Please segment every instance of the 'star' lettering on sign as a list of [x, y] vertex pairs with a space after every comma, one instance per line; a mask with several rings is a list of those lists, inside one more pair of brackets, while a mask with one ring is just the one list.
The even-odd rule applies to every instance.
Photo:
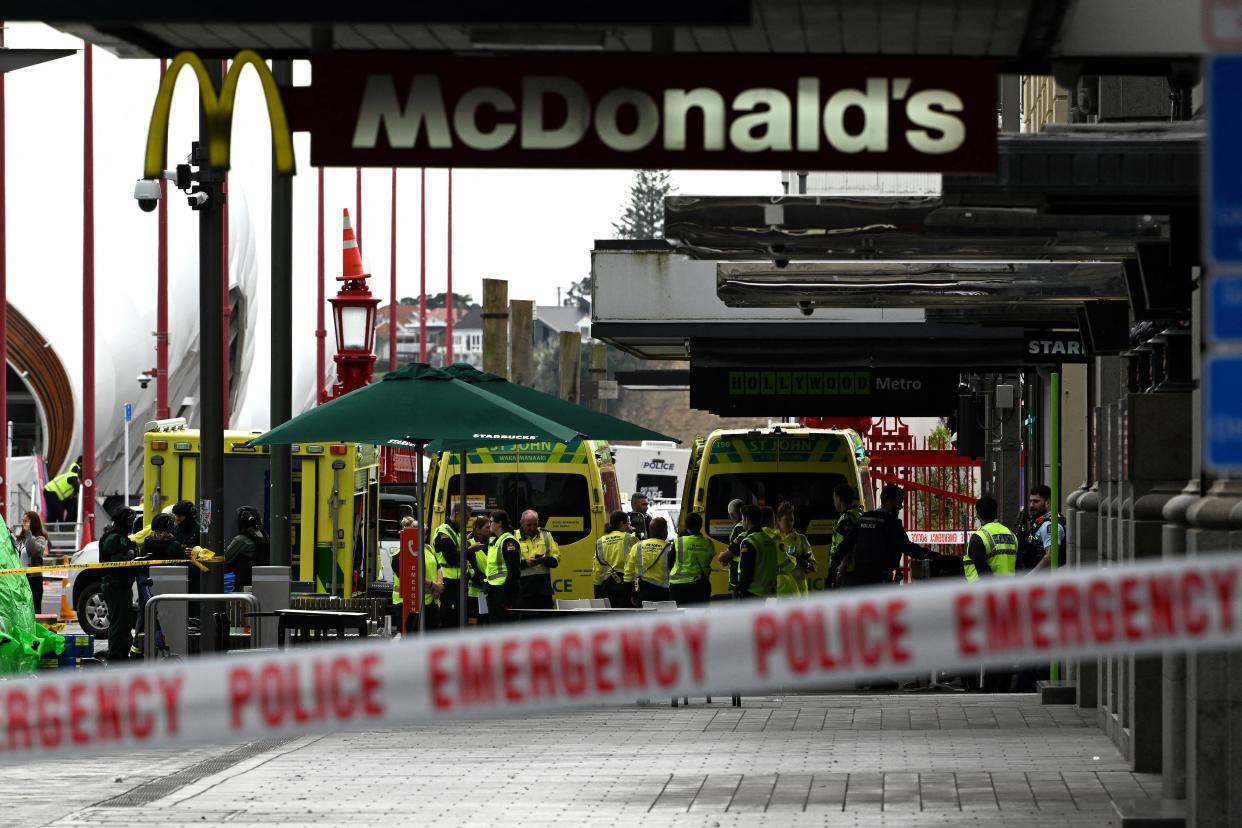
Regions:
[[313, 86], [284, 91], [293, 130], [312, 132], [312, 164], [326, 166], [702, 168], [989, 172], [995, 168], [995, 65], [977, 60], [805, 58], [707, 55], [682, 56], [610, 55], [437, 56], [333, 54], [313, 58]]

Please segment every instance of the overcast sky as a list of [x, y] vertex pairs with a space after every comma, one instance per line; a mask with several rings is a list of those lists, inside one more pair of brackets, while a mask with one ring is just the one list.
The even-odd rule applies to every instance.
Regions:
[[[555, 302], [558, 289], [588, 274], [593, 240], [611, 237], [633, 176], [632, 171], [534, 170], [454, 170], [454, 288], [480, 298], [482, 277], [509, 278], [511, 298], [534, 298], [540, 305]], [[9, 263], [10, 280], [31, 272], [52, 272], [64, 283], [80, 272], [82, 76], [83, 59], [78, 55], [7, 75]], [[135, 298], [155, 282], [155, 220], [137, 209], [131, 191], [139, 175], [149, 115], [158, 80], [157, 61], [122, 61], [96, 48], [96, 260], [101, 286], [124, 284]], [[243, 188], [254, 223], [261, 283], [266, 294], [270, 236], [266, 224], [270, 202], [270, 139], [263, 102], [253, 72], [245, 73], [234, 122], [230, 186]], [[362, 229], [364, 263], [376, 279], [373, 291], [387, 301], [389, 294], [391, 171], [365, 170]], [[307, 135], [295, 136], [300, 171], [295, 181], [294, 290], [314, 292], [316, 175], [310, 166]], [[419, 170], [409, 169], [398, 171], [398, 295], [417, 295], [419, 284]], [[778, 172], [673, 172], [676, 191], [686, 194], [778, 194], [781, 186]], [[446, 281], [446, 171], [427, 171], [427, 292], [443, 291]], [[327, 276], [339, 274], [339, 218], [342, 207], [355, 213], [355, 170], [330, 169], [326, 173]], [[177, 87], [169, 139], [170, 165], [184, 157], [197, 130], [196, 86], [188, 76]], [[170, 211], [171, 236], [185, 240], [173, 252], [172, 269], [192, 267], [196, 254], [194, 216], [178, 197]], [[82, 42], [42, 25], [14, 24], [6, 28], [7, 47], [80, 47]], [[313, 313], [313, 300], [299, 302], [295, 314]], [[299, 66], [299, 83], [308, 79], [309, 67]]]

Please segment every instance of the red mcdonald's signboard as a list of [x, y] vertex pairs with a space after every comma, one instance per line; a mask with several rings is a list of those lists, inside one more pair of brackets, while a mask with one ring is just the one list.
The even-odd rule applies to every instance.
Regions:
[[996, 167], [996, 68], [990, 61], [971, 59], [910, 59], [697, 55], [569, 55], [459, 56], [339, 53], [313, 58], [313, 85], [284, 91], [292, 129], [312, 133], [311, 164], [326, 166], [813, 169], [834, 170], [987, 172]]

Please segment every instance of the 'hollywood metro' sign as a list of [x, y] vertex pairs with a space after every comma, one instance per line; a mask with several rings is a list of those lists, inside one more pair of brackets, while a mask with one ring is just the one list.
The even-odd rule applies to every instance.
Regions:
[[959, 59], [902, 60], [805, 57], [598, 55], [476, 57], [334, 54], [313, 59], [313, 86], [285, 91], [293, 129], [312, 132], [312, 164], [328, 166], [723, 168], [986, 172], [995, 168], [995, 65], [986, 61]]

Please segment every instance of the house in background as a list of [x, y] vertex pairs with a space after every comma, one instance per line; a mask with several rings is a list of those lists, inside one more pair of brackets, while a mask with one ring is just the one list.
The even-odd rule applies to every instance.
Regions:
[[561, 332], [580, 332], [584, 344], [590, 341], [591, 319], [589, 309], [583, 310], [575, 305], [557, 305], [535, 307], [534, 316], [534, 347], [559, 348]]
[[[455, 307], [453, 336], [454, 348], [453, 361], [468, 361], [473, 365], [481, 365], [482, 343], [482, 326], [481, 309], [473, 305], [466, 308]], [[397, 356], [399, 365], [418, 361], [420, 354], [420, 324], [417, 304], [397, 304]], [[426, 309], [427, 346], [426, 350], [427, 362], [435, 367], [446, 364], [447, 310], [441, 307]], [[389, 305], [378, 307], [376, 318], [376, 353], [380, 363], [386, 367], [389, 344]]]

